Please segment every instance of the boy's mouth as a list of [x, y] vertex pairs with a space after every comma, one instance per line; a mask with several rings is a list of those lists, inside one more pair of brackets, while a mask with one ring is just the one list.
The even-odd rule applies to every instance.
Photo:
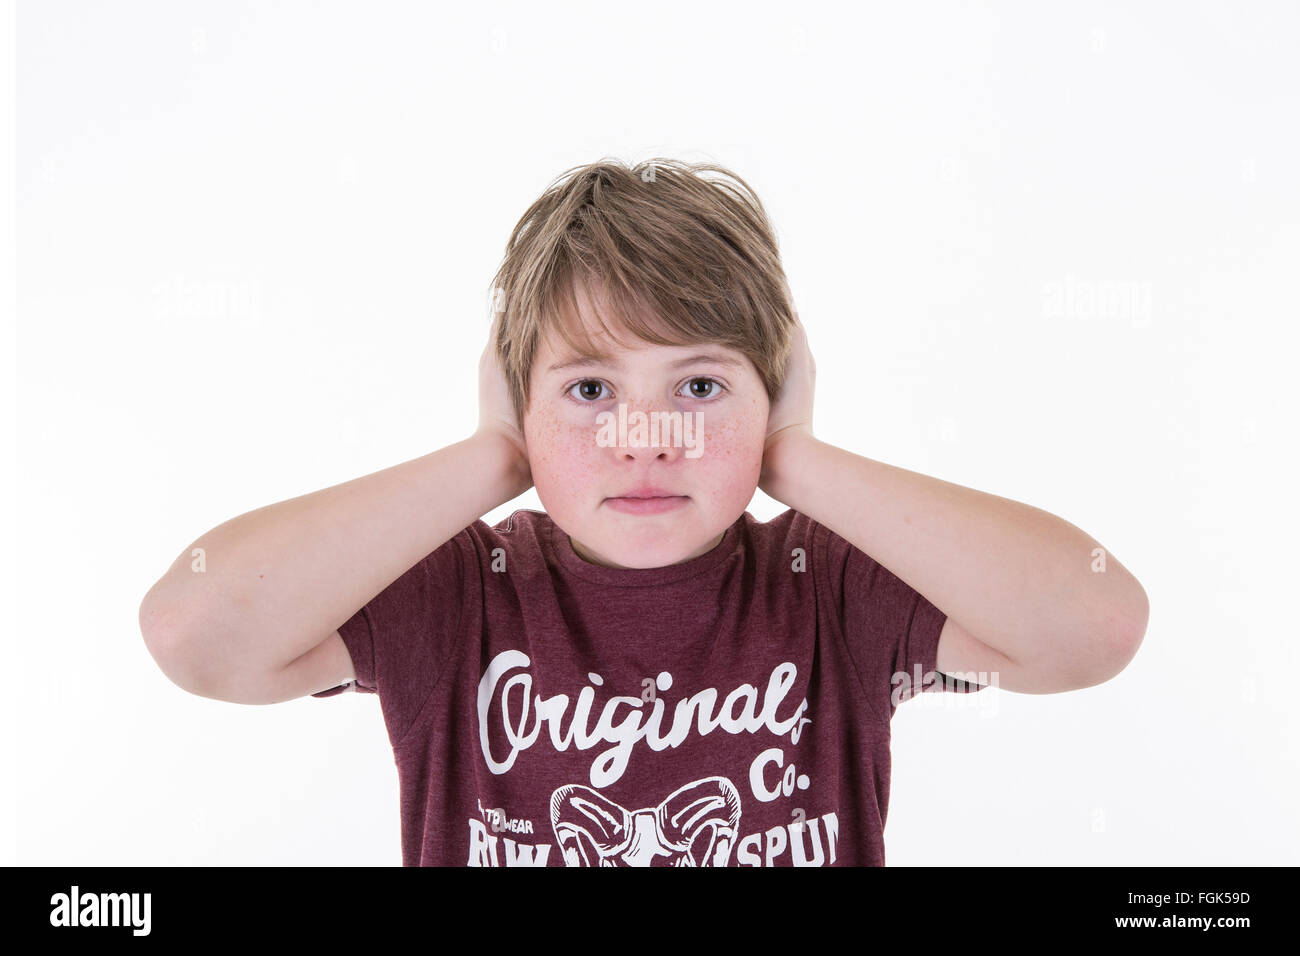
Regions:
[[620, 512], [634, 514], [656, 514], [673, 510], [684, 505], [689, 499], [685, 496], [658, 496], [654, 497], [627, 497], [609, 498], [604, 502], [612, 509]]
[[644, 486], [628, 491], [625, 495], [606, 498], [604, 503], [614, 510], [624, 513], [637, 514], [656, 514], [673, 510], [682, 506], [689, 500], [688, 496], [674, 494], [670, 491], [653, 487]]

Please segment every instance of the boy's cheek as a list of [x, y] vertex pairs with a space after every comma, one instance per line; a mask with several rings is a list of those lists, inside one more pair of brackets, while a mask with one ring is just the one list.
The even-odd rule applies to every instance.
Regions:
[[609, 452], [596, 444], [596, 432], [594, 428], [562, 420], [552, 412], [543, 410], [528, 418], [526, 428], [530, 464], [534, 481], [541, 493], [549, 491], [558, 493], [561, 498], [579, 497], [586, 493], [594, 492], [594, 483], [601, 478], [596, 468], [599, 463], [599, 452]]
[[713, 470], [729, 472], [739, 477], [758, 473], [761, 468], [766, 422], [765, 418], [752, 416], [705, 420], [699, 456], [696, 460]]
[[707, 471], [705, 483], [712, 493], [714, 503], [719, 511], [738, 512], [747, 507], [758, 484], [762, 461], [762, 443], [749, 440], [718, 448], [706, 467]]

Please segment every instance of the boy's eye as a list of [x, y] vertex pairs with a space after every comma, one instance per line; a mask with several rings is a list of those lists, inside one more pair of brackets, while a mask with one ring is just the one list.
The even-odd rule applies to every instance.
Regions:
[[[569, 390], [578, 389], [581, 397], [584, 401], [594, 401], [600, 398], [600, 391], [605, 387], [604, 383], [594, 380], [585, 380], [574, 384]], [[595, 394], [591, 394], [594, 389]]]
[[[720, 389], [725, 389], [724, 385], [717, 380], [709, 377], [698, 377], [689, 380], [685, 387], [689, 390], [689, 397], [705, 400], [710, 398]], [[571, 394], [576, 388], [579, 401], [587, 403], [593, 403], [602, 397], [602, 390], [606, 388], [605, 382], [597, 380], [581, 380], [569, 388]]]
[[[696, 378], [690, 380], [687, 384], [688, 389], [690, 389], [692, 397], [704, 399], [712, 396], [716, 388], [722, 388], [721, 383], [714, 379], [710, 378]], [[702, 394], [695, 390], [698, 385], [706, 386], [708, 390]]]

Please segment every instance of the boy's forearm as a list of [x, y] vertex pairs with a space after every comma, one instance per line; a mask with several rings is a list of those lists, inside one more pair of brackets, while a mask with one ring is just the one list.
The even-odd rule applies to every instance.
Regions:
[[874, 558], [941, 609], [971, 634], [1011, 659], [1044, 668], [1067, 668], [1094, 658], [1099, 641], [1104, 653], [1127, 659], [1146, 629], [1146, 595], [1137, 580], [1110, 554], [1097, 554], [1100, 545], [1077, 527], [1041, 509], [859, 456], [808, 436], [776, 445], [769, 467], [769, 494], [827, 527]]
[[232, 668], [257, 674], [284, 665], [315, 647], [362, 606], [420, 560], [490, 510], [526, 491], [531, 481], [510, 443], [491, 434], [477, 433], [470, 438], [384, 470], [243, 514], [209, 531], [186, 549], [146, 596], [140, 610], [140, 626], [153, 654], [183, 660], [186, 667], [207, 672]]

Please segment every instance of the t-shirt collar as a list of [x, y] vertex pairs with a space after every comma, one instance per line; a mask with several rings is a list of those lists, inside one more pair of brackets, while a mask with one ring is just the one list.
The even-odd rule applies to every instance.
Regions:
[[592, 563], [581, 557], [574, 549], [568, 535], [547, 515], [553, 551], [559, 564], [565, 571], [583, 579], [606, 586], [627, 587], [660, 586], [700, 575], [713, 569], [739, 550], [741, 535], [741, 524], [745, 517], [743, 513], [726, 530], [720, 543], [706, 553], [680, 563], [654, 568], [612, 568]]

